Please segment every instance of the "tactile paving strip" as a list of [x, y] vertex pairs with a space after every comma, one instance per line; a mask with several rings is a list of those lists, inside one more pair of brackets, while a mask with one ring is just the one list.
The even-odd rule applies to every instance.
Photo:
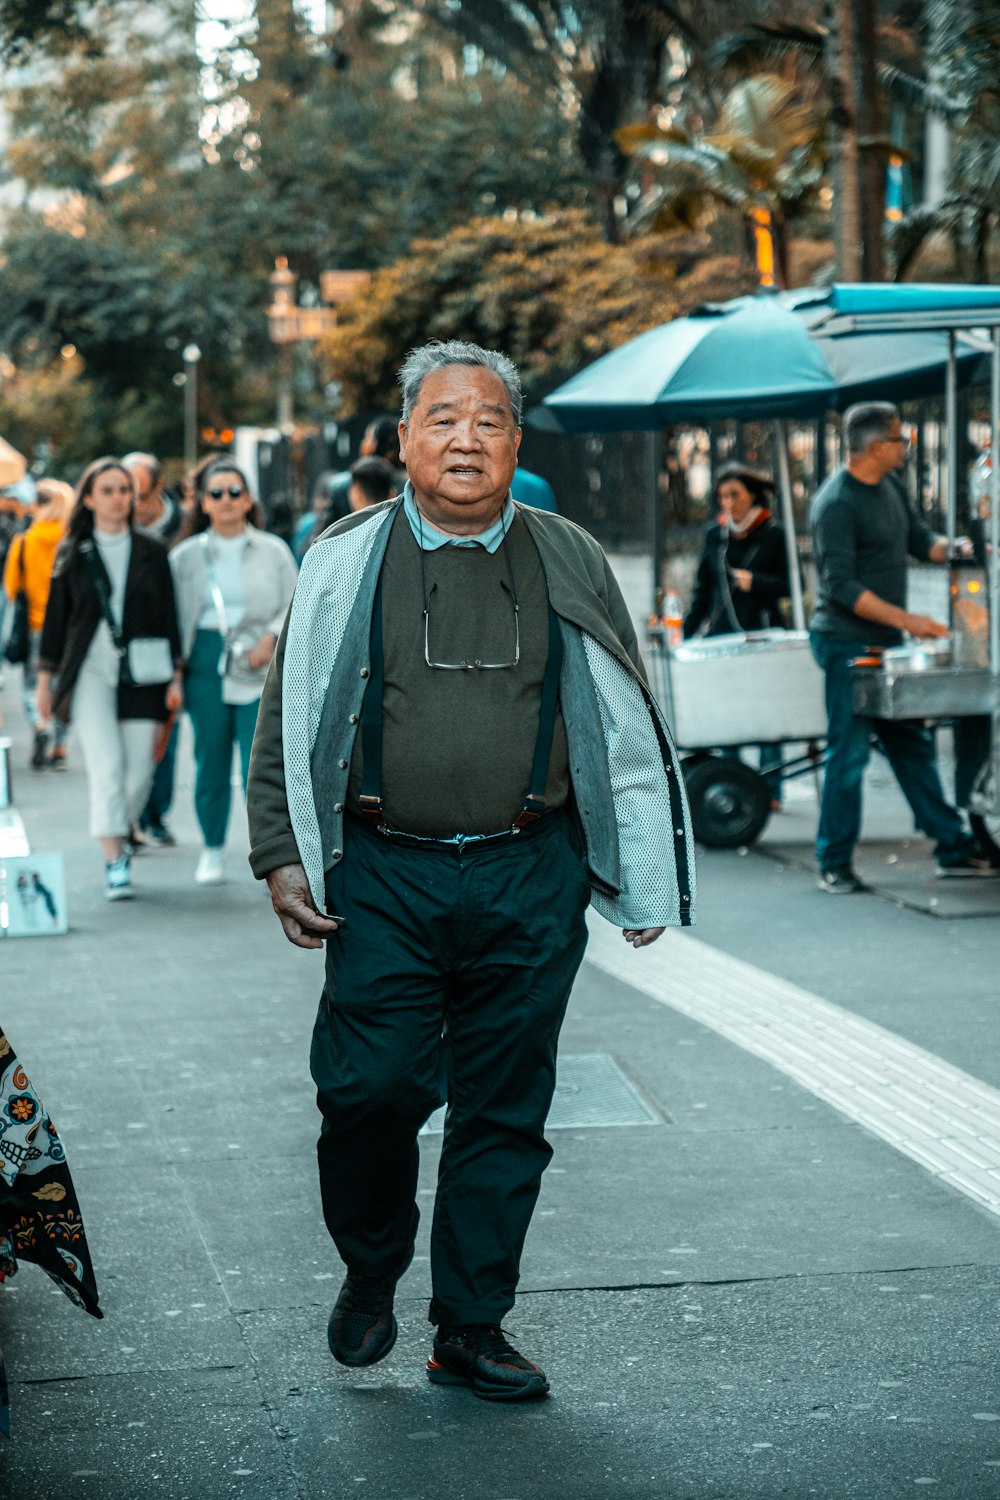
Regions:
[[950, 1185], [1000, 1216], [1000, 1091], [880, 1026], [686, 934], [667, 932], [654, 947], [636, 951], [616, 941], [614, 929], [593, 916], [587, 960], [652, 998], [687, 1015], [769, 1063]]
[[[558, 1060], [556, 1090], [545, 1129], [595, 1128], [659, 1124], [663, 1122], [641, 1096], [613, 1058], [606, 1053], [561, 1056]], [[431, 1117], [420, 1133], [427, 1135], [442, 1133], [445, 1113], [443, 1107]]]

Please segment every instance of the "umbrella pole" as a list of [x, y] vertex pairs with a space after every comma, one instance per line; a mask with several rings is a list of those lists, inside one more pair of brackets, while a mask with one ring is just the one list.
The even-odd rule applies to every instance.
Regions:
[[947, 554], [949, 562], [954, 553], [957, 530], [957, 508], [959, 461], [956, 332], [950, 328], [946, 377], [947, 502], [946, 522]]
[[798, 631], [806, 631], [806, 626], [799, 560], [795, 529], [795, 521], [787, 444], [786, 423], [777, 420], [774, 425], [774, 436], [777, 461], [777, 477], [788, 564], [793, 628]]

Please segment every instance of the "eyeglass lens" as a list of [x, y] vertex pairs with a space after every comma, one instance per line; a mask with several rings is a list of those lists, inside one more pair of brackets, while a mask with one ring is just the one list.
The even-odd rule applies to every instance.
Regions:
[[207, 492], [208, 497], [215, 500], [219, 500], [228, 494], [229, 497], [234, 499], [240, 497], [244, 494], [244, 490], [242, 486], [231, 485], [225, 488], [218, 487], [210, 488]]

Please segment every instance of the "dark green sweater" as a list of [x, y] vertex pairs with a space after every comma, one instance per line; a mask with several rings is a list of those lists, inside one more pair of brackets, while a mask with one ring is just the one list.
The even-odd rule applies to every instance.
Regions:
[[877, 485], [864, 484], [842, 468], [825, 482], [815, 496], [810, 515], [814, 557], [819, 576], [819, 599], [810, 627], [821, 634], [851, 642], [892, 645], [903, 639], [900, 630], [864, 619], [853, 612], [858, 599], [866, 589], [888, 603], [906, 608], [907, 555], [926, 561], [935, 536], [911, 510], [902, 483], [889, 475]]
[[[382, 572], [384, 678], [382, 787], [385, 813], [391, 827], [432, 837], [495, 832], [513, 824], [528, 791], [539, 716], [540, 691], [548, 653], [547, 591], [538, 553], [521, 517], [517, 515], [505, 542], [492, 555], [483, 548], [445, 546], [425, 553], [422, 580], [419, 548], [402, 511], [394, 521]], [[430, 660], [454, 663], [469, 659], [498, 663], [514, 661], [515, 631], [511, 576], [519, 608], [520, 659], [517, 668], [454, 671], [428, 667], [424, 659], [424, 578], [429, 599]], [[569, 779], [565, 732], [561, 714], [557, 715], [546, 797], [549, 811], [566, 803]], [[358, 734], [352, 756], [348, 805], [357, 809], [363, 770], [362, 736]]]

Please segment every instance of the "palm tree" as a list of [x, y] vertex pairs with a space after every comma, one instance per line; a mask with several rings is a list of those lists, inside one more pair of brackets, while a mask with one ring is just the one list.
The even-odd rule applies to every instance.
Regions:
[[725, 97], [713, 128], [703, 134], [687, 129], [663, 112], [654, 123], [628, 126], [617, 133], [618, 145], [638, 166], [643, 193], [630, 221], [636, 230], [702, 229], [723, 207], [739, 212], [746, 227], [748, 247], [754, 245], [763, 229], [771, 236], [778, 285], [788, 285], [787, 224], [811, 206], [822, 181], [822, 124], [811, 104], [803, 102], [797, 85], [774, 74], [764, 74], [739, 82]]

